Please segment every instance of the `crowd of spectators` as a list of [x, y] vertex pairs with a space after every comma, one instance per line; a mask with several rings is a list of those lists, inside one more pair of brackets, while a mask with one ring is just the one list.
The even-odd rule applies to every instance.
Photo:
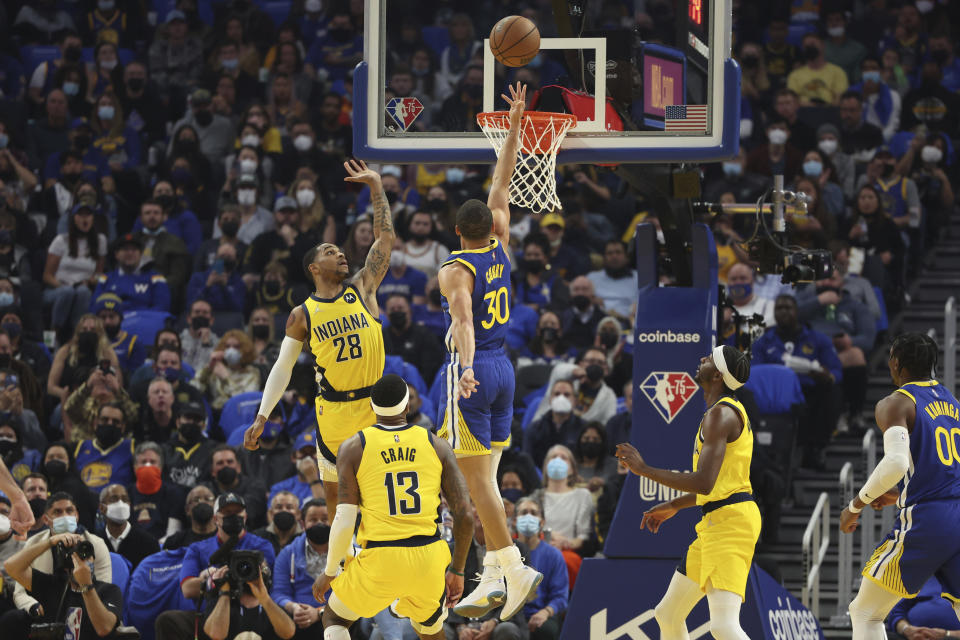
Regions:
[[[76, 563], [70, 576], [76, 592], [68, 607], [90, 610], [73, 637], [93, 638], [125, 621], [158, 638], [231, 637], [246, 629], [268, 637], [315, 637], [319, 611], [309, 587], [324, 565], [329, 519], [316, 466], [313, 366], [303, 357], [255, 452], [236, 447], [282, 340], [285, 318], [312, 290], [299, 258], [318, 242], [338, 242], [356, 271], [373, 241], [369, 190], [344, 183], [342, 162], [352, 154], [351, 71], [362, 55], [363, 2], [294, 1], [284, 17], [252, 0], [155, 2], [38, 0], [0, 5], [0, 349], [0, 454], [29, 499], [38, 524], [25, 546], [0, 524], [0, 560], [8, 561], [0, 596], [0, 624], [6, 630], [57, 617], [56, 585], [42, 574], [55, 569], [57, 544], [94, 543], [93, 563]], [[702, 168], [704, 198], [721, 202], [754, 202], [777, 173], [809, 197], [808, 211], [787, 220], [791, 244], [831, 250], [836, 270], [829, 277], [794, 291], [757, 272], [742, 244], [752, 228], [725, 215], [711, 219], [731, 306], [720, 337], [735, 340], [733, 313], [763, 316], [767, 326], [753, 346], [753, 362], [786, 365], [796, 372], [806, 400], [803, 465], [816, 467], [835, 427], [861, 429], [867, 361], [885, 317], [908, 302], [905, 289], [954, 208], [960, 77], [953, 26], [960, 23], [956, 2], [808, 1], [784, 9], [753, 2], [735, 3], [734, 53], [743, 70], [740, 151], [734, 158]], [[629, 439], [632, 407], [632, 338], [637, 290], [629, 245], [636, 221], [660, 222], [647, 200], [604, 166], [566, 165], [556, 175], [564, 209], [542, 215], [512, 212], [513, 292], [507, 341], [518, 379], [513, 436], [498, 475], [513, 530], [546, 580], [521, 615], [510, 621], [449, 619], [448, 638], [557, 638], [580, 561], [601, 549], [625, 477], [611, 456], [614, 444]], [[438, 422], [444, 322], [436, 270], [459, 244], [452, 221], [460, 202], [485, 195], [491, 168], [485, 165], [378, 166], [398, 231], [389, 271], [378, 293], [388, 370], [402, 374], [412, 387], [409, 420], [428, 427]], [[550, 3], [398, 2], [404, 19], [389, 23], [388, 96], [417, 96], [426, 107], [417, 128], [469, 130], [482, 100], [481, 35], [500, 14], [522, 13], [537, 22]], [[228, 607], [199, 596], [216, 590], [223, 573], [209, 558], [228, 536], [245, 531], [240, 547], [261, 550], [270, 572]], [[634, 17], [646, 41], [675, 31], [672, 3], [606, 0], [589, 9], [594, 28], [615, 28]], [[540, 88], [560, 64], [545, 53], [512, 78]], [[387, 613], [357, 627], [395, 640], [411, 632]], [[424, 40], [424, 27], [446, 29], [448, 43], [435, 50]], [[478, 523], [474, 542], [482, 558], [483, 532]], [[126, 592], [108, 588], [129, 573]]]

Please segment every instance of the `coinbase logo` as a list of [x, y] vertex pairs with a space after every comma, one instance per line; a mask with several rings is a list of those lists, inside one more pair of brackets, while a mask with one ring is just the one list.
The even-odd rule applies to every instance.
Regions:
[[643, 343], [699, 343], [701, 338], [700, 333], [693, 332], [691, 333], [667, 331], [644, 332], [637, 335], [637, 341]]

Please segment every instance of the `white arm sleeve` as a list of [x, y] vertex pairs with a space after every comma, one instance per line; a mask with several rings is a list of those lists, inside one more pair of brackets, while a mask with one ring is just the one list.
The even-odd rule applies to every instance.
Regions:
[[903, 426], [892, 426], [884, 432], [884, 456], [877, 465], [859, 493], [859, 497], [864, 503], [869, 504], [878, 498], [900, 481], [909, 469], [910, 457], [909, 431]]
[[339, 503], [329, 535], [327, 561], [325, 572], [328, 576], [335, 576], [338, 572], [341, 561], [346, 557], [353, 535], [359, 505], [353, 504]]
[[271, 413], [285, 391], [290, 379], [292, 370], [303, 347], [303, 343], [286, 335], [281, 344], [279, 355], [271, 370], [266, 382], [258, 414], [268, 418]]

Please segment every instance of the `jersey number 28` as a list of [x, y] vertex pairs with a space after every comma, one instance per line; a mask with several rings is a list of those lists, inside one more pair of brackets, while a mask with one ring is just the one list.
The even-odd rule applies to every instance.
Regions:
[[[334, 346], [338, 347], [338, 352], [336, 362], [344, 362], [350, 359], [358, 359], [362, 357], [362, 352], [359, 334], [348, 334], [345, 338], [342, 336], [335, 337], [333, 341]], [[344, 354], [347, 350], [347, 355]]]
[[[389, 512], [390, 516], [403, 515], [415, 515], [421, 513], [421, 498], [417, 491], [419, 487], [419, 479], [416, 471], [405, 471], [394, 473], [386, 473], [384, 483], [386, 487], [389, 506]], [[397, 489], [404, 489], [406, 496], [397, 497]]]
[[509, 319], [510, 314], [509, 301], [509, 293], [507, 287], [501, 287], [495, 291], [488, 292], [484, 297], [484, 301], [489, 301], [487, 312], [489, 318], [481, 321], [481, 326], [485, 329], [490, 329], [497, 324], [505, 324]]

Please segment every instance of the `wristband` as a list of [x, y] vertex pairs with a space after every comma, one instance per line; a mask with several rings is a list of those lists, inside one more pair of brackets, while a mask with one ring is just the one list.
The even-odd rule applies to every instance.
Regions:
[[465, 372], [467, 370], [472, 370], [473, 368], [472, 364], [471, 366], [461, 367], [461, 374]]
[[862, 508], [858, 508], [854, 506], [854, 499], [852, 499], [847, 507], [850, 512], [856, 514], [860, 513], [862, 510]]
[[91, 584], [83, 585], [79, 588], [77, 592], [81, 594], [81, 595], [93, 590], [94, 586], [92, 583]]
[[465, 574], [463, 572], [459, 572], [455, 570], [452, 568], [448, 568], [449, 572], [460, 577], [464, 577]]

